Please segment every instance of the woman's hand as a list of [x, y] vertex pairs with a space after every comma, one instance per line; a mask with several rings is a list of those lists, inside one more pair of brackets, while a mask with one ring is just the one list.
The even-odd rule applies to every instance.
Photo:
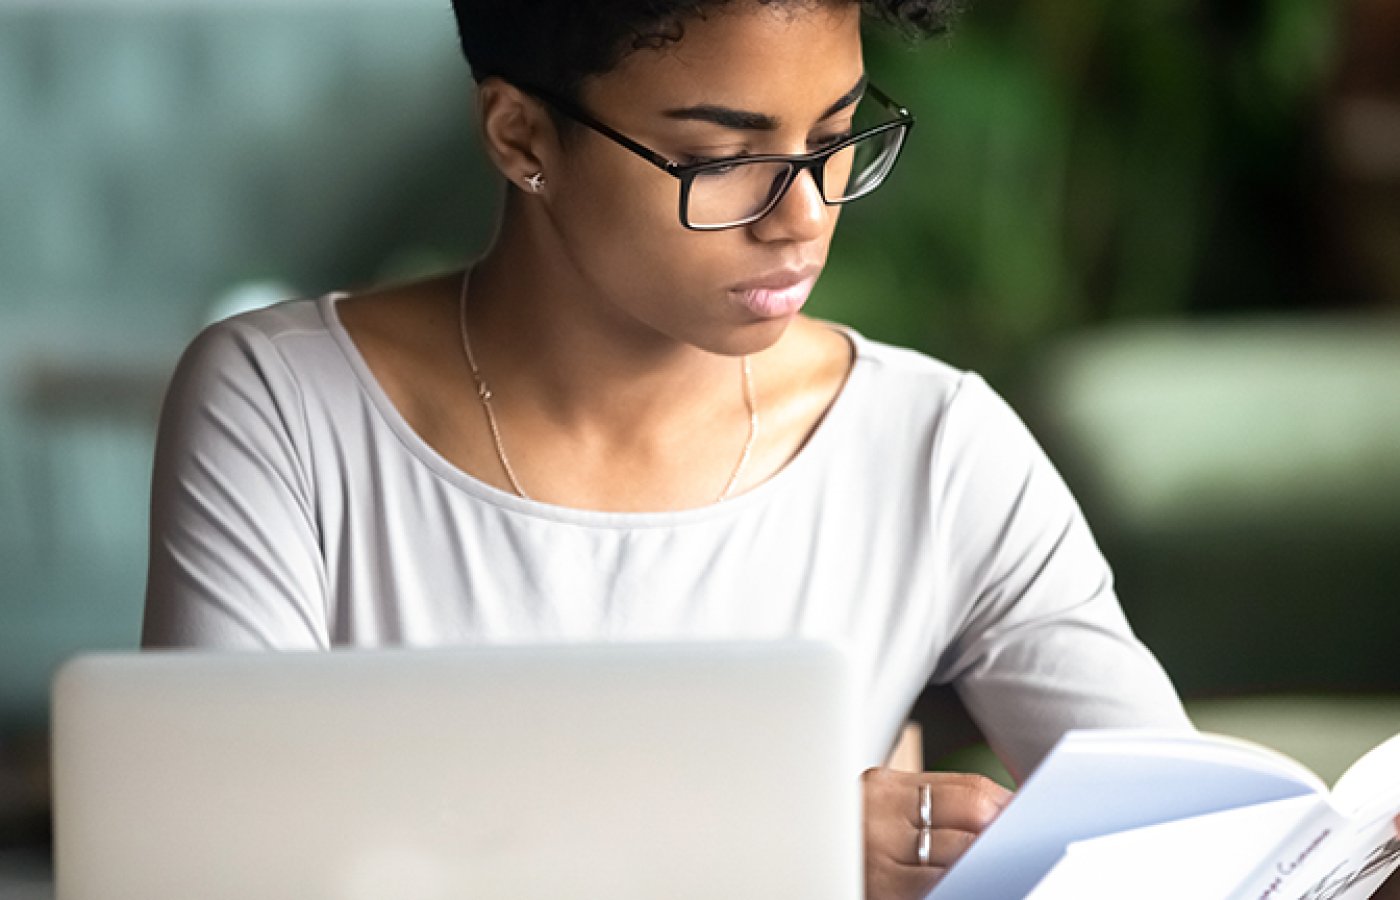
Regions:
[[[940, 881], [948, 869], [1010, 801], [1011, 793], [991, 780], [978, 775], [938, 773], [909, 774], [884, 768], [872, 768], [863, 773], [865, 878], [866, 900], [920, 900]], [[927, 865], [919, 862], [921, 822], [921, 784], [927, 785], [929, 837], [927, 843]]]

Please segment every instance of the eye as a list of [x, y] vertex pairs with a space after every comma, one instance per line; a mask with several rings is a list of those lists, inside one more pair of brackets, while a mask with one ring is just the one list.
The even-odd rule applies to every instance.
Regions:
[[708, 155], [696, 153], [683, 155], [682, 160], [685, 164], [696, 165], [713, 163], [735, 161], [743, 158], [748, 154], [741, 152], [729, 154], [712, 154]]
[[733, 175], [740, 168], [735, 165], [726, 165], [710, 169], [706, 169], [701, 171], [696, 174], [697, 180], [717, 180], [727, 178]]
[[697, 156], [689, 156], [683, 157], [683, 164], [692, 165], [728, 163], [723, 165], [716, 165], [712, 168], [706, 169], [699, 173], [697, 177], [705, 177], [709, 178], [720, 177], [730, 174], [738, 167], [738, 163], [745, 159], [745, 155], [741, 155], [711, 157]]
[[840, 133], [826, 137], [816, 139], [812, 143], [813, 152], [823, 150], [840, 143], [854, 135], [854, 130], [848, 129]]

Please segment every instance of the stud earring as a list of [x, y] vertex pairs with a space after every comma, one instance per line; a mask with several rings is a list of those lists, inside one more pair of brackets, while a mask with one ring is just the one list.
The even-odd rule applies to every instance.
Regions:
[[543, 189], [545, 182], [544, 174], [539, 171], [525, 178], [525, 181], [529, 186], [532, 192], [538, 193]]

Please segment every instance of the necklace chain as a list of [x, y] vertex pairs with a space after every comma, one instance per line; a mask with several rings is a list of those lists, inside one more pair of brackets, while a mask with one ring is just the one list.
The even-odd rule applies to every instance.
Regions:
[[[492, 403], [493, 395], [478, 367], [472, 349], [466, 322], [466, 304], [471, 270], [469, 266], [463, 275], [458, 306], [458, 322], [464, 354], [481, 404], [486, 417], [497, 457], [512, 489], [522, 499], [530, 499], [524, 490], [507, 454]], [[749, 420], [747, 437], [738, 460], [717, 499], [721, 502], [730, 496], [749, 460], [759, 431], [759, 416], [749, 356], [743, 356], [741, 362], [743, 393]]]

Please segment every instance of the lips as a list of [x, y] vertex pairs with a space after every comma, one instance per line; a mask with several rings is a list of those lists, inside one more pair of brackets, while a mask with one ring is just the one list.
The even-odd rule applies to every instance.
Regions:
[[729, 291], [739, 304], [760, 318], [777, 318], [795, 315], [805, 303], [813, 288], [821, 269], [818, 264], [797, 269], [787, 269], [769, 273], [731, 287]]

